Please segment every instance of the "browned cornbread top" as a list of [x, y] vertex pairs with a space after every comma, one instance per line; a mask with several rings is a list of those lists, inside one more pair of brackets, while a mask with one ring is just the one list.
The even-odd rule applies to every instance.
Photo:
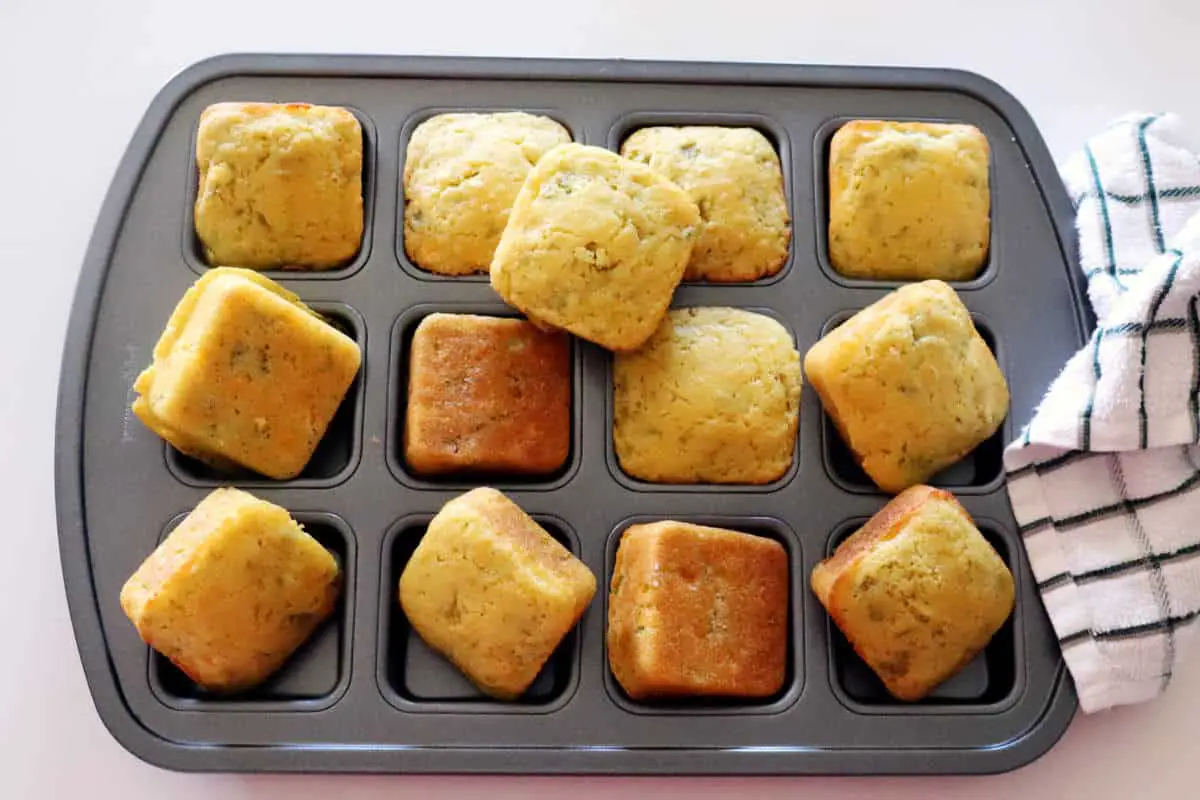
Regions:
[[597, 582], [586, 566], [506, 496], [491, 488], [479, 487], [449, 501], [434, 518], [405, 567], [399, 583], [399, 600], [407, 618], [421, 638], [462, 670], [483, 692], [500, 699], [514, 699], [526, 690], [566, 634], [576, 624], [594, 595]]
[[691, 254], [700, 215], [695, 203], [682, 189], [646, 165], [623, 158], [600, 147], [566, 143], [547, 152], [531, 170], [516, 199], [494, 255], [489, 272], [492, 286], [505, 301], [539, 324], [561, 329], [614, 351], [636, 350], [651, 336], [665, 314]]
[[465, 470], [547, 473], [560, 468], [566, 461], [570, 445], [571, 370], [569, 338], [563, 333], [542, 331], [525, 320], [464, 314], [434, 313], [420, 322], [412, 341], [405, 432], [405, 458], [414, 472], [431, 473]]
[[341, 590], [341, 571], [336, 559], [280, 507], [233, 488], [218, 488], [205, 497], [139, 567], [122, 588], [119, 602], [143, 639], [203, 687], [215, 691], [235, 691], [252, 687], [270, 676], [333, 610]]
[[967, 512], [950, 493], [920, 484], [899, 494], [812, 572], [811, 588], [859, 655], [878, 674], [890, 693], [901, 700], [918, 700], [963, 667], [984, 648], [1012, 612], [1016, 586], [1011, 572], [974, 524]]
[[653, 335], [638, 351], [613, 356], [613, 446], [621, 469], [637, 479], [662, 483], [766, 484], [783, 476], [793, 464], [802, 385], [800, 357], [790, 333], [775, 319], [743, 309], [722, 307], [673, 308]]
[[829, 251], [834, 269], [850, 277], [881, 280], [909, 280], [918, 279], [969, 280], [977, 275], [987, 256], [990, 232], [989, 144], [981, 131], [968, 124], [856, 120], [843, 125], [831, 139], [829, 171], [830, 195]]
[[363, 144], [361, 124], [346, 108], [295, 103], [225, 102], [211, 105], [201, 113], [195, 149], [200, 183], [194, 210], [195, 229], [210, 264], [255, 268], [329, 269], [347, 263], [359, 250], [364, 226], [362, 190]]
[[514, 200], [532, 166], [552, 147], [571, 141], [570, 133], [560, 124], [547, 116], [512, 111], [488, 113], [440, 113], [422, 122], [414, 130], [408, 144], [403, 174], [404, 213], [404, 244], [407, 255], [419, 267], [439, 274], [457, 275], [488, 271], [495, 248], [506, 223]]
[[608, 654], [613, 675], [632, 699], [689, 695], [767, 697], [781, 690], [786, 670], [788, 595], [788, 567], [786, 551], [778, 542], [751, 534], [675, 521], [633, 525], [623, 535], [617, 552], [609, 601]]
[[181, 451], [222, 469], [238, 465], [279, 480], [297, 476], [307, 464], [353, 381], [362, 361], [359, 345], [310, 310], [296, 296], [260, 274], [245, 269], [219, 268], [208, 271], [190, 288], [174, 310], [154, 350], [153, 363], [140, 374], [133, 387], [139, 395], [131, 407], [141, 421]]
[[932, 280], [904, 285], [854, 315], [816, 342], [804, 356], [804, 372], [839, 432], [872, 480], [885, 491], [894, 492], [927, 481], [942, 469], [960, 460], [999, 429], [1010, 407], [1007, 383], [993, 354], [974, 325], [968, 309], [948, 283]]
[[684, 280], [748, 281], [776, 274], [786, 259], [792, 234], [779, 157], [770, 141], [760, 131], [749, 127], [708, 126], [655, 126], [636, 130], [621, 145], [621, 156], [646, 163], [689, 193], [699, 208], [702, 220], [697, 238]]

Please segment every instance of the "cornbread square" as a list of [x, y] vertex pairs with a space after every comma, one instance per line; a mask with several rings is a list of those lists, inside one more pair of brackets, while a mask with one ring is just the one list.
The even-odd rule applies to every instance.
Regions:
[[637, 700], [683, 696], [770, 697], [782, 689], [787, 669], [788, 561], [785, 549], [777, 541], [741, 532], [674, 521], [632, 525], [623, 534], [618, 547], [610, 591], [607, 637], [609, 663], [614, 677], [630, 698]]
[[187, 291], [175, 309], [155, 347], [152, 364], [139, 375], [133, 387], [138, 395], [131, 408], [143, 423], [182, 452], [224, 471], [240, 465], [274, 479], [290, 479], [303, 471], [358, 372], [362, 356], [357, 344], [302, 304], [296, 296], [258, 273], [244, 269], [219, 268], [208, 271]]
[[800, 356], [788, 331], [777, 321], [764, 315], [731, 307], [673, 308], [646, 345], [636, 352], [617, 354], [614, 359], [613, 447], [621, 468], [632, 477], [659, 483], [766, 484], [781, 477], [791, 466], [795, 450], [802, 380]]
[[972, 125], [917, 122], [858, 121], [844, 124], [831, 139], [829, 170], [829, 251], [833, 269], [847, 277], [881, 280], [968, 280], [976, 277], [987, 259], [990, 235], [989, 144], [985, 136]]
[[409, 622], [422, 640], [460, 669], [483, 692], [500, 700], [514, 700], [524, 693], [565, 636], [576, 625], [594, 595], [597, 583], [590, 570], [513, 502], [495, 489], [480, 487], [447, 502], [431, 522], [404, 569], [399, 581], [399, 602]]
[[200, 686], [214, 692], [233, 692], [252, 688], [273, 674], [333, 611], [341, 591], [341, 571], [336, 559], [282, 508], [234, 488], [218, 488], [205, 497], [161, 543], [125, 583], [120, 594], [120, 605], [143, 639]]
[[551, 150], [534, 166], [520, 191], [491, 263], [490, 282], [503, 299], [539, 324], [564, 330], [616, 352], [640, 348], [655, 330], [666, 311], [690, 257], [700, 216], [696, 205], [683, 190], [648, 167], [597, 147], [566, 143]]
[[492, 113], [445, 113], [434, 116], [417, 126], [409, 139], [403, 173], [404, 211], [404, 242], [406, 254], [418, 267], [441, 275], [461, 275], [487, 271], [516, 197], [531, 168], [552, 147], [572, 141], [569, 132], [552, 118], [521, 112]]
[[464, 314], [433, 313], [421, 320], [411, 342], [407, 409], [404, 433], [405, 458], [411, 470], [422, 475], [463, 471], [508, 472], [524, 474], [548, 474], [565, 465], [571, 438], [571, 371], [569, 338], [561, 332], [543, 332], [525, 320]]
[[212, 266], [324, 270], [344, 265], [359, 252], [364, 227], [362, 188], [363, 136], [359, 121], [348, 109], [299, 103], [224, 102], [208, 106], [200, 116], [196, 147], [199, 186], [194, 208], [195, 231]]
[[663, 126], [638, 129], [622, 143], [621, 156], [644, 163], [686, 190], [697, 204], [702, 220], [692, 254], [684, 275], [684, 281], [738, 282], [755, 280], [776, 274], [785, 263], [791, 238], [791, 222], [785, 195], [780, 159], [770, 141], [758, 130], [748, 127], [695, 126]]
[[867, 475], [884, 491], [895, 493], [926, 480], [962, 458], [995, 433], [1008, 413], [1009, 391], [996, 359], [975, 327], [969, 313], [953, 289], [944, 282], [933, 280], [905, 285], [855, 314], [812, 346], [804, 358], [805, 373], [834, 424]]
[[986, 646], [1011, 614], [1015, 603], [1015, 583], [1012, 573], [957, 500], [947, 492], [918, 484], [895, 497], [812, 571], [811, 588], [860, 657], [871, 667], [894, 697], [906, 701], [919, 700], [966, 665]]

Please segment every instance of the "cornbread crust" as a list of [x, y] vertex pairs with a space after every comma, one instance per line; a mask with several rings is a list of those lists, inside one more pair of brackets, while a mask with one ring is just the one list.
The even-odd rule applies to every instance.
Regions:
[[295, 103], [224, 102], [208, 106], [200, 116], [196, 146], [199, 186], [194, 208], [195, 231], [212, 266], [322, 270], [341, 266], [353, 258], [360, 248], [364, 226], [362, 187], [363, 139], [360, 121], [345, 108]]
[[399, 583], [399, 602], [412, 627], [429, 646], [447, 658], [487, 695], [504, 700], [516, 699], [528, 688], [552, 653], [579, 620], [595, 594], [596, 580], [588, 568], [507, 497], [492, 488], [480, 487], [449, 501], [433, 519], [402, 573]]
[[995, 358], [974, 326], [969, 313], [953, 289], [942, 281], [931, 280], [904, 286], [855, 314], [812, 346], [804, 358], [804, 372], [840, 434], [871, 479], [883, 490], [894, 493], [926, 480], [962, 458], [997, 431], [1009, 411], [1009, 389]]
[[601, 148], [571, 143], [553, 148], [534, 166], [518, 195], [491, 264], [490, 282], [501, 297], [540, 325], [562, 329], [616, 352], [639, 348], [653, 333], [666, 311], [690, 257], [700, 216], [696, 205], [683, 190], [648, 167]]
[[697, 204], [703, 221], [684, 276], [685, 281], [739, 282], [750, 281], [776, 274], [786, 261], [792, 232], [779, 157], [767, 138], [755, 128], [710, 126], [646, 127], [633, 132], [622, 144], [620, 155], [646, 164], [684, 189]]
[[664, 483], [766, 484], [781, 477], [790, 467], [794, 457], [802, 380], [800, 356], [788, 331], [775, 319], [749, 311], [721, 307], [673, 308], [650, 340], [638, 352], [618, 354], [614, 359], [613, 447], [622, 470], [637, 479]]
[[834, 270], [848, 277], [883, 280], [968, 280], [977, 276], [987, 258], [990, 233], [989, 143], [974, 125], [857, 120], [843, 125], [833, 136], [830, 147], [829, 173], [830, 191], [829, 253]]
[[894, 697], [907, 701], [919, 700], [971, 661], [988, 643], [1011, 614], [1015, 604], [1015, 581], [1008, 567], [975, 526], [969, 515], [950, 493], [919, 484], [899, 494], [812, 571], [811, 588], [860, 657], [874, 670]]
[[559, 332], [543, 332], [525, 320], [463, 314], [434, 313], [421, 320], [411, 342], [408, 399], [404, 430], [405, 458], [411, 470], [423, 474], [437, 474], [462, 470], [544, 474], [561, 468], [569, 455], [571, 432], [571, 373], [569, 337]]
[[199, 278], [177, 305], [155, 347], [152, 362], [135, 380], [132, 410], [144, 424], [182, 452], [222, 470], [241, 466], [275, 479], [290, 479], [304, 470], [362, 363], [358, 344], [313, 313], [293, 294], [252, 270], [216, 268]]
[[607, 648], [611, 673], [632, 699], [680, 696], [768, 697], [781, 691], [786, 674], [788, 601], [788, 559], [783, 546], [772, 540], [739, 532], [674, 521], [634, 525], [625, 531], [618, 547], [609, 597]]
[[447, 113], [435, 115], [415, 128], [408, 143], [403, 175], [404, 197], [404, 243], [407, 256], [420, 268], [444, 275], [461, 275], [487, 271], [516, 196], [533, 165], [552, 147], [572, 141], [569, 133], [562, 125], [548, 117], [521, 112]]
[[341, 571], [336, 559], [282, 508], [236, 489], [219, 487], [202, 500], [140, 566], [121, 588], [120, 604], [142, 639], [206, 690], [231, 693], [252, 688], [274, 673], [333, 611], [341, 591]]

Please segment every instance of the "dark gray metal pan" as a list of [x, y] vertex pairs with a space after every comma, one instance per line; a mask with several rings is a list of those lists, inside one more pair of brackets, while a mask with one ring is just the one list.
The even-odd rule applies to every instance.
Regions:
[[[954, 71], [732, 64], [239, 55], [204, 61], [171, 80], [151, 105], [113, 179], [82, 268], [63, 361], [56, 442], [56, 482], [62, 565], [79, 651], [98, 712], [118, 741], [152, 763], [183, 770], [612, 773], [984, 773], [1013, 769], [1045, 753], [1064, 731], [1077, 707], [1072, 687], [1023, 554], [1001, 480], [1000, 454], [1090, 326], [1073, 260], [1072, 209], [1046, 148], [1027, 112], [1002, 89], [980, 77]], [[753, 490], [645, 485], [622, 474], [611, 451], [610, 357], [586, 342], [574, 343], [573, 447], [567, 468], [544, 480], [500, 481], [500, 487], [571, 547], [599, 577], [602, 591], [527, 697], [512, 705], [486, 700], [411, 634], [395, 601], [395, 580], [429, 516], [469, 483], [416, 479], [405, 471], [400, 453], [407, 338], [427, 310], [510, 313], [483, 279], [446, 279], [424, 273], [406, 259], [398, 219], [403, 154], [414, 123], [436, 109], [532, 109], [555, 116], [582, 142], [613, 148], [633, 126], [649, 123], [753, 124], [779, 148], [794, 225], [792, 252], [779, 276], [751, 284], [682, 286], [675, 305], [730, 305], [764, 310], [784, 322], [803, 353], [832, 322], [880, 297], [896, 285], [840, 280], [829, 269], [824, 236], [825, 150], [838, 121], [855, 117], [960, 120], [980, 126], [992, 147], [993, 235], [989, 264], [979, 279], [957, 287], [1001, 357], [1012, 391], [1012, 412], [998, 440], [943, 476], [1018, 574], [1018, 610], [984, 655], [922, 704], [891, 702], [830, 625], [807, 587], [807, 574], [835, 541], [885, 502], [840, 453], [812, 390], [803, 393], [796, 465], [782, 480]], [[364, 121], [366, 230], [360, 254], [347, 268], [320, 275], [278, 273], [283, 284], [335, 316], [364, 345], [364, 370], [314, 464], [295, 482], [245, 481], [238, 484], [297, 513], [349, 565], [347, 592], [336, 617], [264, 688], [234, 700], [207, 697], [142, 644], [118, 607], [119, 587], [171, 525], [222, 480], [174, 453], [129, 415], [130, 390], [174, 304], [205, 266], [192, 236], [193, 135], [201, 108], [218, 100], [289, 100], [350, 106]], [[603, 638], [606, 589], [618, 535], [631, 521], [665, 517], [715, 521], [780, 539], [790, 552], [792, 606], [788, 684], [778, 697], [753, 705], [696, 702], [650, 707], [625, 698], [607, 672]]]

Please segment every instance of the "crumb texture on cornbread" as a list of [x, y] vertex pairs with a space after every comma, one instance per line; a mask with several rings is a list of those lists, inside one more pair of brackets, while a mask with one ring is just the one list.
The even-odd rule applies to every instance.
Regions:
[[989, 142], [974, 125], [860, 120], [847, 123], [836, 132], [831, 141], [829, 168], [829, 254], [834, 269], [847, 277], [883, 280], [917, 280], [934, 278], [950, 281], [970, 280], [978, 275], [987, 258], [990, 236]]
[[626, 159], [601, 148], [571, 143], [555, 147], [536, 164], [521, 188], [491, 264], [490, 281], [502, 298], [539, 324], [564, 330], [614, 351], [637, 349], [652, 334], [666, 312], [689, 259], [700, 218], [697, 206], [682, 189], [644, 164]]
[[260, 269], [281, 268], [324, 270], [344, 265], [358, 253], [363, 235], [364, 216], [362, 192], [363, 136], [359, 120], [345, 108], [296, 103], [224, 102], [207, 107], [200, 116], [195, 155], [200, 180], [194, 210], [195, 230], [210, 264]]
[[702, 219], [684, 280], [722, 282], [750, 281], [776, 274], [786, 261], [792, 233], [779, 157], [770, 141], [758, 130], [748, 127], [697, 126], [661, 126], [638, 129], [623, 142], [620, 155], [646, 164], [684, 189], [697, 204]]
[[361, 361], [360, 346], [299, 302], [298, 298], [256, 271], [217, 267], [198, 279], [177, 305], [155, 347], [152, 362], [136, 379], [133, 411], [143, 423], [182, 452], [222, 470], [238, 465], [276, 479], [293, 478], [304, 469], [358, 372]]
[[145, 642], [177, 666], [198, 685], [210, 691], [231, 692], [252, 688], [273, 674], [332, 612], [341, 592], [341, 571], [336, 559], [282, 508], [234, 488], [219, 488], [203, 499], [126, 581], [120, 594], [121, 607]]
[[925, 481], [962, 458], [995, 433], [1008, 413], [1009, 391], [997, 361], [973, 323], [968, 311], [949, 284], [933, 280], [905, 285], [852, 316], [813, 345], [804, 357], [805, 375], [840, 434], [865, 471], [880, 488], [893, 493]]
[[405, 252], [417, 267], [436, 273], [455, 276], [487, 271], [514, 201], [531, 168], [553, 147], [572, 141], [566, 128], [549, 117], [516, 111], [488, 113], [442, 113], [425, 120], [414, 129], [407, 147], [403, 175]]
[[1016, 586], [1011, 571], [975, 525], [970, 516], [950, 493], [919, 484], [900, 493], [813, 570], [810, 587], [859, 656], [871, 667], [894, 697], [907, 701], [919, 700], [971, 661], [988, 644], [1014, 610]]
[[768, 698], [782, 691], [787, 669], [788, 563], [786, 550], [776, 541], [747, 533], [675, 521], [633, 525], [624, 532], [618, 547], [610, 590], [607, 636], [608, 659], [614, 677], [625, 692], [634, 700], [688, 696]]
[[571, 434], [571, 373], [569, 336], [557, 331], [542, 331], [525, 320], [464, 314], [433, 313], [421, 320], [411, 342], [408, 395], [404, 433], [405, 461], [418, 474], [438, 474], [461, 471], [548, 474], [562, 467], [568, 458]]
[[495, 489], [480, 487], [449, 501], [433, 519], [404, 569], [399, 582], [399, 602], [409, 622], [423, 641], [458, 667], [481, 691], [500, 700], [514, 700], [526, 691], [550, 656], [580, 619], [595, 594], [596, 579], [586, 566], [514, 503]]
[[614, 358], [614, 394], [613, 445], [620, 467], [632, 477], [652, 482], [681, 483], [764, 484], [786, 474], [794, 458], [802, 379], [800, 356], [788, 331], [773, 318], [745, 310], [722, 307], [673, 308], [644, 347], [633, 353], [618, 353]]

